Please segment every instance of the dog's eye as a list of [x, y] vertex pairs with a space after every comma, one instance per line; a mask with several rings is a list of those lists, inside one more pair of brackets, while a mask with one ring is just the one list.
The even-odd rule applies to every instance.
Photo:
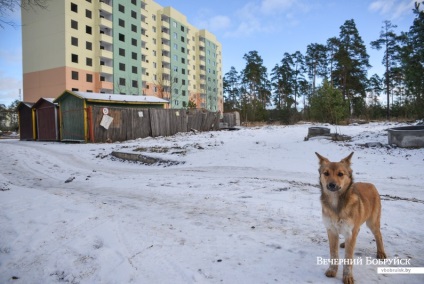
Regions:
[[342, 177], [344, 174], [341, 172], [339, 172], [338, 175], [340, 177]]
[[329, 172], [324, 172], [325, 177], [326, 176], [329, 176]]

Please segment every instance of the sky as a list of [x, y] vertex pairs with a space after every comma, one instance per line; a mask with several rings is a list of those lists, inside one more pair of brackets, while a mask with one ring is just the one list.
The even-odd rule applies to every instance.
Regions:
[[[206, 29], [213, 33], [222, 45], [223, 75], [233, 66], [240, 72], [246, 66], [243, 56], [251, 51], [257, 51], [262, 58], [265, 66], [270, 74], [273, 67], [280, 62], [285, 52], [292, 53], [299, 51], [305, 54], [307, 45], [313, 43], [325, 44], [328, 38], [339, 36], [340, 28], [346, 20], [354, 19], [357, 28], [370, 56], [370, 63], [373, 67], [368, 72], [368, 77], [376, 73], [381, 76], [384, 72], [382, 64], [383, 51], [372, 50], [369, 42], [378, 39], [384, 21], [389, 20], [397, 27], [396, 32], [408, 31], [413, 22], [414, 16], [412, 10], [415, 0], [253, 0], [220, 0], [210, 1], [188, 0], [183, 1], [163, 0], [155, 0], [163, 7], [171, 6], [187, 16], [187, 21], [200, 29]], [[6, 26], [0, 29], [0, 104], [9, 105], [15, 100], [22, 98], [22, 46], [20, 22], [20, 12], [15, 12], [8, 18], [18, 24], [14, 27]]]

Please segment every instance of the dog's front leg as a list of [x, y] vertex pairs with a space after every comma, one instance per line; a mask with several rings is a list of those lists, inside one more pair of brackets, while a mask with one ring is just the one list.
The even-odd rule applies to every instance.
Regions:
[[327, 229], [328, 239], [329, 240], [330, 252], [331, 263], [325, 274], [328, 277], [335, 277], [337, 273], [338, 268], [339, 254], [338, 250], [339, 236], [337, 231], [333, 229]]
[[353, 228], [351, 232], [351, 234], [347, 234], [343, 237], [345, 237], [345, 256], [343, 270], [343, 283], [346, 284], [353, 284], [354, 282], [352, 267], [353, 265], [353, 256], [356, 243], [356, 239], [359, 232], [359, 228]]

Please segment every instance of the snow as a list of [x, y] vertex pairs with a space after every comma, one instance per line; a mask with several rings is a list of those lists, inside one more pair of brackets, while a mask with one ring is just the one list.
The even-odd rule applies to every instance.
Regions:
[[[390, 259], [408, 260], [408, 267], [424, 267], [424, 230], [422, 224], [424, 209], [423, 175], [424, 149], [404, 149], [387, 147], [387, 128], [402, 125], [393, 123], [372, 123], [361, 125], [331, 127], [330, 131], [352, 136], [351, 142], [335, 142], [321, 138], [304, 139], [311, 124], [288, 126], [268, 126], [228, 131], [178, 134], [172, 137], [149, 138], [110, 144], [74, 144], [19, 141], [14, 139], [0, 140], [0, 283], [309, 283], [342, 283], [342, 267], [334, 280], [323, 275], [328, 265], [320, 265], [316, 259], [329, 257], [328, 243], [322, 222], [319, 197], [317, 152], [335, 161], [355, 152], [352, 159], [355, 180], [375, 183], [382, 197], [382, 231], [386, 252]], [[370, 230], [363, 225], [356, 246], [355, 257], [364, 262], [353, 267], [356, 283], [424, 283], [424, 275], [378, 274], [377, 267], [405, 267], [401, 265], [382, 265], [366, 263], [367, 258], [375, 261], [376, 245]], [[180, 162], [176, 165], [148, 165], [120, 160], [109, 155], [114, 151], [134, 153]], [[381, 142], [385, 147], [367, 148], [361, 145], [367, 142]], [[340, 248], [340, 258], [345, 254]]]
[[88, 92], [74, 91], [70, 93], [72, 93], [76, 94], [76, 95], [85, 99], [97, 101], [96, 100], [114, 101], [123, 102], [142, 102], [163, 103], [168, 103], [168, 101], [154, 96], [144, 96], [128, 95], [112, 94], [98, 93]]

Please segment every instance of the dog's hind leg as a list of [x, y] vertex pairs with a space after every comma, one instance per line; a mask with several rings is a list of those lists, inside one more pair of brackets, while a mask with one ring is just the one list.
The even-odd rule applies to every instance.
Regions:
[[380, 222], [379, 218], [380, 216], [377, 217], [376, 220], [368, 220], [367, 222], [367, 226], [369, 227], [373, 234], [374, 235], [377, 247], [377, 258], [380, 259], [386, 259], [387, 257], [384, 248], [381, 231], [380, 230]]
[[328, 239], [329, 239], [330, 255], [332, 262], [329, 267], [325, 273], [326, 277], [335, 277], [337, 273], [338, 267], [339, 254], [338, 249], [339, 236], [338, 233], [330, 229], [327, 229]]

